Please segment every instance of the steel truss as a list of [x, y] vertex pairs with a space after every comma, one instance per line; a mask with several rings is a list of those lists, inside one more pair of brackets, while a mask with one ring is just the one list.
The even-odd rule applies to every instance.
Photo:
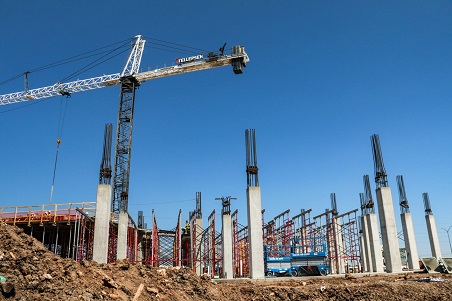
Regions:
[[136, 256], [144, 264], [156, 267], [162, 267], [181, 266], [181, 211], [179, 211], [178, 222], [177, 226], [171, 230], [163, 230], [158, 228], [156, 217], [153, 210], [152, 213], [152, 230], [141, 229], [135, 239], [140, 242], [135, 249], [139, 251]]
[[202, 232], [201, 243], [203, 247], [201, 257], [202, 262], [203, 266], [203, 273], [210, 275], [213, 279], [214, 277], [219, 278], [222, 274], [222, 238], [221, 233], [217, 232], [215, 226], [215, 211], [214, 209], [208, 218], [208, 227]]
[[248, 228], [248, 227], [243, 225], [238, 222], [238, 210], [235, 210], [231, 216], [232, 221], [233, 237], [233, 260], [234, 278], [238, 278], [249, 277], [250, 273], [249, 256]]
[[358, 209], [350, 211], [336, 217], [336, 221], [338, 221], [338, 227], [340, 230], [340, 234], [342, 237], [342, 243], [339, 247], [339, 253], [340, 257], [346, 264], [346, 272], [351, 272], [355, 273], [361, 271], [361, 252], [359, 240], [359, 230], [358, 219], [357, 215]]

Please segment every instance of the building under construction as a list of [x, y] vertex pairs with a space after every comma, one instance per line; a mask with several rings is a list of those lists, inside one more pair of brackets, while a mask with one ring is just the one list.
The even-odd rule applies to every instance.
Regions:
[[[196, 193], [196, 201], [194, 210], [188, 213], [188, 221], [182, 224], [182, 210], [178, 215], [174, 229], [159, 229], [157, 215], [152, 210], [151, 225], [145, 224], [142, 210], [138, 214], [137, 224], [126, 211], [121, 210], [117, 213], [111, 210], [111, 190], [108, 152], [110, 145], [111, 125], [106, 125], [104, 147], [96, 202], [61, 204], [51, 204], [35, 206], [13, 206], [0, 208], [0, 221], [23, 228], [25, 232], [43, 243], [46, 248], [60, 256], [78, 261], [91, 260], [108, 263], [124, 258], [131, 262], [156, 267], [189, 266], [197, 273], [220, 278], [233, 278], [252, 277], [253, 258], [250, 246], [250, 230], [249, 223], [239, 223], [239, 210], [231, 211], [231, 197], [218, 198], [222, 201], [222, 220], [218, 220], [215, 209], [207, 215], [207, 220], [203, 220], [201, 191]], [[289, 209], [271, 218], [266, 218], [264, 208], [258, 211], [258, 233], [263, 245], [285, 245], [296, 239], [303, 241], [321, 236], [326, 238], [328, 253], [328, 264], [332, 273], [361, 272], [359, 233], [357, 209], [341, 214], [337, 211], [335, 194], [331, 193], [331, 208], [314, 216], [312, 209]], [[258, 171], [255, 156], [255, 140], [254, 131], [247, 133], [247, 148], [252, 155], [247, 160], [248, 185], [258, 184]]]

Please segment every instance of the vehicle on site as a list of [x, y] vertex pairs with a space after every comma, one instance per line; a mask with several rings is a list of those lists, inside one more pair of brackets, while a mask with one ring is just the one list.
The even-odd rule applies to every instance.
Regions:
[[284, 244], [264, 245], [265, 267], [267, 277], [268, 276], [297, 276], [318, 275], [327, 276], [330, 272], [327, 262], [327, 251], [325, 239], [320, 237], [314, 237], [316, 238], [304, 239], [292, 239], [289, 244]]

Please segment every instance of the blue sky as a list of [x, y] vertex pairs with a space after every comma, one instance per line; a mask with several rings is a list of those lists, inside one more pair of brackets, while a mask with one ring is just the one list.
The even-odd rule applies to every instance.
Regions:
[[[218, 197], [233, 196], [232, 210], [238, 209], [240, 223], [246, 224], [245, 128], [256, 129], [262, 200], [267, 220], [289, 208], [294, 216], [302, 208], [312, 208], [315, 216], [330, 206], [330, 193], [336, 193], [338, 208], [341, 213], [358, 208], [363, 174], [373, 175], [370, 135], [379, 134], [386, 169], [392, 190], [399, 232], [400, 224], [396, 176], [403, 175], [413, 218], [420, 256], [430, 256], [422, 199], [422, 192], [428, 192], [439, 232], [443, 254], [450, 255], [446, 232], [440, 229], [451, 227], [452, 163], [450, 134], [452, 130], [452, 5], [450, 1], [204, 1], [134, 1], [133, 5], [120, 1], [44, 1], [3, 1], [0, 5], [0, 81], [42, 66], [141, 34], [146, 38], [153, 38], [207, 50], [216, 50], [227, 41], [227, 49], [235, 45], [244, 45], [251, 60], [243, 75], [234, 75], [230, 67], [176, 76], [144, 83], [137, 92], [135, 111], [129, 209], [134, 217], [142, 209], [148, 224], [154, 208], [160, 228], [169, 229], [175, 227], [178, 210], [183, 209], [183, 220], [195, 206], [195, 192], [202, 191], [204, 219], [215, 209], [220, 213], [221, 207]], [[58, 132], [61, 98], [56, 97], [32, 106], [11, 105], [0, 108], [0, 125], [2, 129], [0, 206], [37, 205], [49, 202]], [[75, 94], [69, 99], [60, 146], [53, 203], [95, 201], [102, 150], [104, 123], [116, 123], [119, 87], [103, 89]], [[28, 75], [30, 88], [52, 85], [81, 66], [68, 64]], [[147, 70], [172, 64], [175, 58], [185, 54], [162, 51], [148, 43], [143, 55], [142, 69]], [[128, 55], [124, 54], [78, 77], [82, 79], [121, 71]], [[22, 78], [0, 86], [0, 95], [23, 90]]]

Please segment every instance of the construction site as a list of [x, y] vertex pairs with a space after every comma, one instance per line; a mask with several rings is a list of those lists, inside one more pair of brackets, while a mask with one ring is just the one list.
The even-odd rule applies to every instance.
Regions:
[[[450, 283], [452, 271], [452, 258], [442, 256], [433, 212], [427, 192], [423, 195], [425, 216], [431, 249], [431, 257], [419, 258], [413, 224], [402, 175], [396, 177], [405, 254], [402, 260], [391, 189], [388, 184], [379, 137], [376, 133], [370, 137], [374, 167], [375, 195], [374, 199], [369, 175], [363, 175], [363, 189], [352, 208], [339, 213], [334, 192], [330, 194], [330, 207], [321, 213], [309, 208], [282, 208], [280, 214], [269, 217], [262, 205], [257, 156], [257, 142], [255, 129], [244, 129], [247, 212], [240, 212], [234, 208], [234, 196], [224, 196], [217, 199], [221, 204], [221, 212], [203, 212], [202, 192], [196, 192], [192, 212], [179, 212], [174, 228], [162, 229], [154, 212], [138, 211], [138, 219], [134, 220], [128, 208], [131, 161], [133, 113], [136, 89], [143, 83], [152, 79], [232, 65], [233, 74], [241, 75], [250, 60], [243, 46], [233, 46], [230, 54], [225, 54], [224, 45], [218, 52], [178, 59], [174, 66], [139, 73], [145, 41], [141, 36], [136, 36], [126, 65], [121, 73], [54, 85], [0, 96], [0, 105], [7, 105], [112, 86], [120, 85], [120, 100], [114, 141], [112, 124], [105, 124], [103, 151], [99, 156], [101, 162], [97, 187], [97, 199], [86, 202], [61, 204], [55, 203], [0, 207], [0, 275], [4, 277], [0, 299], [29, 300], [302, 300], [373, 300], [383, 298], [390, 300], [396, 295], [402, 300], [451, 300]], [[151, 216], [151, 224], [145, 223], [144, 215]]]

